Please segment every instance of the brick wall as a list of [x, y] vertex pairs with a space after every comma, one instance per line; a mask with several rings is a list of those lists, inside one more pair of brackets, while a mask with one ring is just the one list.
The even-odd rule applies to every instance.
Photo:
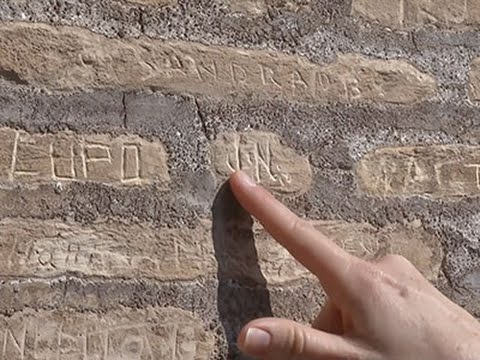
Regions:
[[474, 0], [83, 0], [2, 0], [0, 10], [0, 359], [112, 359], [219, 360], [240, 358], [234, 345], [236, 332], [251, 318], [274, 315], [308, 323], [325, 299], [314, 278], [232, 202], [232, 195], [220, 186], [232, 170], [243, 169], [346, 250], [371, 261], [389, 253], [403, 254], [445, 294], [480, 319], [480, 37], [480, 3]]

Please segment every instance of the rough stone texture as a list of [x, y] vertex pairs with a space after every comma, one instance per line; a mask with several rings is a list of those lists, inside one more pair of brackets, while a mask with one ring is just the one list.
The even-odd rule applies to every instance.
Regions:
[[[79, 316], [114, 319], [119, 310], [141, 314], [154, 307], [154, 320], [161, 319], [163, 308], [178, 308], [215, 339], [211, 360], [242, 359], [234, 341], [243, 324], [256, 317], [273, 315], [308, 323], [314, 318], [326, 296], [314, 279], [242, 211], [222, 182], [233, 167], [249, 170], [285, 203], [353, 254], [372, 260], [397, 252], [410, 259], [443, 293], [480, 319], [480, 199], [476, 175], [480, 140], [479, 41], [480, 6], [476, 0], [449, 1], [305, 0], [179, 0], [175, 1], [117, 0], [4, 0], [0, 2], [0, 169], [0, 257], [0, 313], [4, 322], [34, 313], [48, 325], [54, 315], [61, 313], [75, 321]], [[51, 169], [49, 145], [65, 138], [62, 151], [96, 139], [113, 150], [134, 138], [140, 159], [146, 146], [158, 146], [155, 158], [163, 160], [154, 177], [165, 181], [122, 183], [121, 176], [64, 181], [43, 175], [41, 181], [22, 176], [13, 180], [11, 163], [15, 141], [10, 134], [20, 134], [23, 140], [16, 157], [24, 169]], [[8, 348], [16, 358], [23, 328], [13, 327], [16, 343], [7, 331]], [[66, 156], [62, 169], [70, 169], [71, 157]], [[125, 153], [130, 165], [137, 150]], [[157, 343], [171, 338], [165, 333]]]
[[0, 317], [0, 331], [2, 335], [2, 357], [14, 360], [28, 357], [38, 359], [67, 358], [122, 359], [163, 359], [208, 360], [213, 352], [214, 337], [204, 330], [201, 322], [186, 312], [177, 309], [161, 308], [147, 308], [143, 310], [120, 309], [111, 309], [104, 314], [92, 314], [58, 310], [53, 312], [36, 312], [29, 310], [19, 312], [8, 318]]

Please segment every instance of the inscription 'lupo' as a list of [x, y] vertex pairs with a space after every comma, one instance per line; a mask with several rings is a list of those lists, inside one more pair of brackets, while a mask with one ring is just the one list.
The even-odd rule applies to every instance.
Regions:
[[25, 311], [9, 317], [0, 317], [0, 350], [0, 360], [111, 360], [115, 359], [136, 360], [207, 360], [213, 351], [214, 343], [213, 336], [204, 331], [201, 321], [184, 311], [171, 308], [149, 308], [145, 310], [131, 310], [130, 309], [109, 310], [105, 315], [101, 315], [64, 311], [44, 312]]
[[212, 144], [212, 162], [218, 175], [225, 178], [236, 170], [244, 170], [257, 181], [275, 191], [283, 193], [298, 193], [306, 191], [312, 182], [312, 171], [309, 161], [305, 158], [296, 154], [294, 150], [281, 144], [279, 137], [273, 133], [259, 132], [247, 132], [243, 133], [231, 133], [222, 135]]
[[81, 181], [93, 181], [107, 184], [130, 185], [137, 185], [154, 183], [164, 186], [169, 182], [166, 151], [161, 144], [154, 142], [148, 142], [136, 136], [131, 135], [114, 138], [107, 135], [88, 135], [82, 136], [67, 132], [55, 134], [30, 134], [26, 132], [0, 127], [0, 181], [14, 183], [18, 182], [31, 183]]
[[371, 195], [382, 196], [409, 195], [424, 194], [438, 197], [459, 196], [480, 196], [480, 147], [455, 145], [435, 146], [388, 148], [377, 150], [365, 156], [360, 162], [357, 168], [357, 172], [360, 188], [365, 192]]

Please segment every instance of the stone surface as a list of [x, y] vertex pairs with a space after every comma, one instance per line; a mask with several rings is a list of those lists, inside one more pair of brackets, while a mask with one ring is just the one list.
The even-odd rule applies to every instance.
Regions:
[[[315, 280], [228, 198], [220, 207], [218, 197], [229, 168], [219, 172], [212, 149], [219, 143], [231, 150], [227, 140], [236, 138], [244, 144], [218, 161], [222, 164], [231, 159], [258, 171], [261, 182], [295, 212], [316, 226], [353, 254], [373, 261], [391, 252], [405, 255], [447, 296], [480, 319], [479, 262], [479, 197], [475, 187], [475, 165], [480, 140], [479, 41], [480, 8], [478, 0], [244, 0], [74, 0], [1, 0], [0, 5], [0, 126], [22, 134], [28, 140], [19, 153], [23, 170], [45, 165], [44, 139], [66, 139], [76, 146], [80, 140], [102, 139], [112, 145], [119, 139], [135, 137], [142, 144], [161, 144], [168, 157], [168, 182], [127, 185], [115, 180], [33, 181], [24, 175], [14, 181], [0, 181], [0, 314], [6, 321], [25, 311], [43, 314], [67, 311], [78, 324], [78, 314], [100, 318], [122, 306], [139, 313], [150, 307], [173, 307], [189, 312], [214, 334], [215, 347], [210, 360], [243, 359], [234, 343], [241, 327], [255, 317], [275, 316], [309, 324], [326, 298]], [[275, 168], [279, 163], [295, 169], [296, 181], [282, 188], [274, 178], [286, 173]], [[20, 325], [13, 329], [18, 343], [7, 332], [8, 348], [16, 359], [23, 329]], [[1, 133], [0, 159], [11, 157], [12, 137]], [[267, 157], [265, 141], [245, 134], [261, 134], [277, 153]], [[61, 354], [60, 359], [78, 358], [73, 344]], [[391, 192], [384, 195], [383, 175], [390, 175]], [[0, 161], [1, 180], [13, 171]], [[405, 154], [383, 153], [379, 149], [400, 149]], [[362, 163], [366, 170], [365, 180], [359, 175]]]
[[451, 145], [449, 146], [434, 146], [412, 147], [386, 148], [375, 150], [366, 155], [357, 166], [357, 173], [360, 190], [370, 195], [379, 196], [426, 195], [437, 197], [479, 196], [480, 192], [480, 148], [475, 146]]
[[469, 92], [470, 90], [470, 98], [475, 101], [480, 101], [480, 58], [476, 58], [471, 64], [470, 77], [469, 82], [470, 80]]
[[110, 310], [104, 314], [86, 313], [64, 310], [34, 312], [30, 310], [17, 313], [10, 317], [0, 317], [0, 331], [2, 335], [2, 358], [9, 359], [84, 359], [88, 358], [101, 360], [114, 359], [156, 359], [189, 360], [208, 360], [213, 352], [214, 342], [213, 336], [204, 330], [202, 322], [187, 312], [172, 308], [147, 308], [143, 310], [135, 310], [121, 308]]
[[151, 6], [156, 6], [161, 7], [169, 5], [175, 5], [177, 2], [177, 0], [124, 0], [126, 1], [133, 4], [137, 4]]
[[227, 4], [228, 4], [233, 11], [246, 14], [255, 16], [264, 15], [268, 12], [269, 7], [277, 8], [281, 7], [294, 12], [298, 11], [302, 8], [311, 4], [311, 0], [222, 0]]
[[[223, 278], [236, 279], [249, 279], [258, 284], [264, 277], [269, 284], [281, 284], [312, 276], [294, 258], [259, 227], [250, 230], [253, 249], [249, 245], [248, 229], [227, 232], [226, 239], [212, 238], [212, 224], [204, 220], [196, 229], [158, 229], [149, 224], [98, 223], [87, 227], [72, 223], [54, 221], [2, 220], [0, 224], [0, 276], [28, 278], [49, 278], [72, 274], [83, 277], [94, 277], [169, 280], [190, 280], [217, 273]], [[376, 260], [387, 254], [403, 254], [426, 276], [433, 281], [438, 277], [443, 254], [439, 241], [417, 226], [393, 226], [379, 230], [367, 224], [317, 221], [313, 225], [330, 237], [340, 246], [354, 255], [369, 260]], [[227, 241], [224, 248], [213, 242]], [[223, 263], [218, 268], [217, 262]]]
[[431, 25], [448, 28], [457, 27], [464, 27], [472, 25], [478, 26], [480, 23], [480, 4], [475, 0], [391, 0], [387, 1], [371, 0], [353, 0], [352, 7], [352, 11], [353, 15], [377, 22], [383, 25], [395, 27]]
[[383, 25], [399, 27], [403, 25], [404, 19], [404, 0], [352, 0], [352, 15], [361, 17], [370, 20], [375, 21]]
[[297, 154], [291, 149], [281, 143], [281, 139], [273, 133], [255, 132], [247, 132], [245, 133], [232, 133], [220, 135], [212, 145], [211, 151], [212, 155], [212, 165], [218, 175], [224, 179], [237, 170], [243, 170], [257, 182], [275, 191], [288, 194], [305, 192], [310, 186], [312, 179], [312, 170], [308, 159]]
[[4, 183], [31, 183], [36, 184], [52, 182], [91, 181], [107, 184], [122, 185], [134, 185], [157, 184], [164, 189], [169, 182], [169, 177], [166, 151], [161, 143], [146, 141], [137, 136], [127, 135], [114, 138], [107, 135], [94, 135], [80, 136], [76, 134], [67, 132], [51, 135], [31, 134], [23, 131], [0, 127], [0, 181]]
[[[435, 80], [406, 62], [398, 60], [373, 60], [357, 55], [340, 55], [334, 63], [321, 65], [313, 63], [304, 58], [265, 51], [249, 51], [184, 42], [163, 42], [145, 39], [118, 40], [108, 39], [85, 30], [65, 27], [55, 28], [48, 25], [17, 23], [0, 26], [1, 39], [0, 68], [12, 72], [23, 81], [58, 89], [68, 89], [81, 87], [98, 88], [121, 86], [129, 88], [156, 87], [171, 91], [188, 92], [216, 96], [226, 96], [230, 94], [254, 94], [263, 98], [282, 98], [295, 101], [317, 103], [340, 102], [367, 103], [371, 102], [390, 103], [414, 103], [435, 96], [436, 88]], [[20, 56], [23, 52], [29, 56]]]

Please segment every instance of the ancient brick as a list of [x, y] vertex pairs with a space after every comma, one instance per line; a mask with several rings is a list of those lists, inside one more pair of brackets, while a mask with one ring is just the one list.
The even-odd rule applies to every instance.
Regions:
[[357, 176], [360, 189], [367, 194], [375, 196], [428, 195], [436, 197], [471, 196], [478, 196], [480, 192], [480, 147], [473, 146], [451, 145], [441, 146], [428, 146], [389, 148], [378, 149], [366, 155], [357, 166]]
[[244, 133], [232, 133], [220, 135], [211, 148], [213, 166], [218, 176], [225, 179], [236, 170], [242, 170], [249, 174], [257, 182], [275, 191], [282, 193], [300, 193], [308, 190], [312, 180], [312, 170], [308, 159], [296, 154], [294, 150], [283, 145], [276, 134], [262, 132], [248, 132]]
[[162, 280], [192, 279], [207, 272], [211, 273], [216, 270], [208, 224], [200, 225], [196, 230], [182, 229], [156, 229], [148, 225], [128, 225], [120, 223], [106, 224], [94, 224], [88, 227], [65, 223], [48, 221], [44, 222], [23, 220], [24, 221], [4, 220], [0, 224], [2, 234], [0, 256], [6, 260], [1, 273], [8, 276], [43, 277], [60, 276], [67, 273], [74, 273], [84, 276], [93, 276], [139, 278], [153, 278]]
[[[378, 260], [388, 254], [395, 254], [403, 256], [412, 262], [419, 271], [429, 280], [435, 281], [438, 277], [443, 258], [443, 250], [439, 240], [422, 229], [420, 225], [415, 222], [404, 226], [392, 225], [379, 229], [365, 223], [349, 223], [338, 221], [313, 221], [314, 227], [332, 239], [336, 244], [351, 254], [360, 258], [371, 261]], [[270, 244], [265, 247], [265, 254], [268, 254], [269, 264], [273, 267], [271, 271], [274, 275], [274, 269], [278, 269], [278, 274], [282, 273], [282, 262], [278, 262], [274, 255], [278, 251], [276, 246]]]
[[[217, 273], [222, 278], [250, 278], [257, 282], [266, 281], [271, 284], [279, 284], [311, 276], [301, 265], [260, 227], [256, 226], [250, 231], [256, 250], [247, 245], [248, 231], [239, 232], [237, 227], [224, 236], [231, 237], [222, 253], [215, 253], [213, 241], [227, 241], [223, 239], [212, 239], [212, 224], [204, 220], [194, 229], [158, 229], [148, 224], [99, 223], [88, 226], [51, 221], [25, 220], [3, 220], [0, 224], [0, 276], [50, 278], [72, 273], [82, 277], [97, 276], [109, 278], [145, 278], [161, 280], [188, 280]], [[437, 278], [443, 255], [439, 241], [417, 226], [392, 226], [380, 229], [361, 223], [314, 221], [313, 225], [330, 237], [340, 246], [354, 255], [369, 260], [375, 260], [390, 252], [403, 255], [409, 259], [432, 281]], [[222, 262], [222, 266], [218, 269], [217, 262]], [[234, 248], [227, 247], [239, 244]]]
[[119, 359], [208, 360], [212, 354], [214, 346], [214, 337], [203, 329], [202, 322], [187, 312], [173, 308], [155, 308], [151, 307], [144, 310], [134, 310], [123, 308], [110, 310], [104, 314], [85, 313], [63, 310], [37, 312], [30, 310], [17, 313], [10, 317], [0, 316], [1, 350], [3, 359], [17, 360], [29, 358], [34, 359], [96, 359], [100, 360]]
[[144, 5], [150, 6], [154, 6], [161, 7], [169, 5], [173, 5], [177, 3], [177, 0], [124, 0], [130, 3]]
[[352, 15], [361, 17], [368, 20], [375, 21], [383, 25], [398, 27], [403, 25], [404, 17], [403, 0], [353, 0], [352, 5]]
[[405, 0], [405, 21], [406, 25], [428, 24], [434, 24], [447, 27], [459, 26], [465, 24], [467, 21], [468, 13], [467, 0]]
[[480, 101], [480, 58], [477, 58], [472, 62], [470, 74], [470, 84], [469, 86], [470, 98], [475, 101]]
[[116, 185], [133, 185], [156, 184], [165, 188], [169, 181], [166, 152], [162, 144], [144, 140], [138, 136], [126, 135], [114, 138], [108, 135], [79, 135], [69, 132], [42, 135], [6, 128], [0, 128], [0, 181], [13, 184], [18, 183], [38, 184], [52, 182], [90, 181]]
[[383, 25], [395, 27], [414, 27], [428, 25], [433, 25], [444, 28], [456, 28], [480, 24], [480, 4], [475, 0], [390, 0], [386, 1], [376, 0], [354, 0], [352, 4], [352, 14], [368, 20], [377, 22]]
[[316, 103], [340, 102], [351, 103], [412, 103], [424, 100], [434, 95], [436, 90], [436, 82], [432, 77], [419, 71], [413, 66], [401, 60], [373, 60], [357, 55], [340, 55], [334, 62], [327, 64], [316, 64], [304, 58], [270, 51], [253, 51], [217, 46], [208, 46], [187, 42], [167, 42], [145, 38], [137, 39], [110, 39], [79, 28], [55, 27], [39, 24], [11, 23], [0, 25], [0, 67], [14, 73], [22, 80], [56, 89], [125, 87], [130, 88], [159, 87], [170, 91], [189, 92], [221, 97], [231, 94], [254, 95], [264, 98], [281, 98], [294, 101]]
[[268, 6], [265, 0], [229, 0], [225, 2], [227, 2], [230, 6], [233, 11], [237, 12], [244, 13], [255, 16], [264, 14], [268, 10]]

